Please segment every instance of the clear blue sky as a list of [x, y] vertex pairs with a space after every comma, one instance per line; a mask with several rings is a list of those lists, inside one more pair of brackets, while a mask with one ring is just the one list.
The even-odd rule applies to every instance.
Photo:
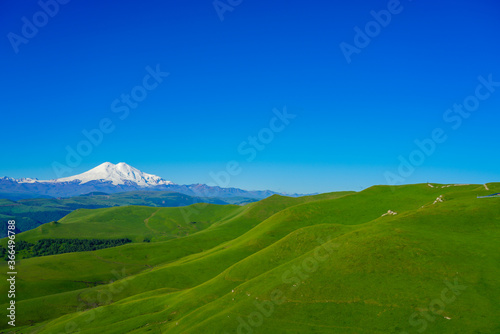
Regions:
[[[400, 183], [436, 182], [481, 183], [500, 180], [499, 130], [500, 116], [500, 86], [479, 89], [482, 99], [467, 118], [446, 110], [466, 100], [473, 104], [480, 76], [500, 83], [500, 4], [496, 0], [458, 1], [401, 0], [399, 7], [387, 1], [219, 1], [219, 7], [228, 6], [221, 19], [212, 1], [73, 1], [48, 8], [54, 17], [41, 13], [39, 2], [32, 0], [5, 0], [0, 13], [1, 42], [0, 49], [2, 137], [0, 175], [55, 179], [54, 162], [66, 164], [67, 146], [75, 149], [85, 138], [81, 131], [98, 128], [103, 119], [110, 119], [114, 129], [64, 176], [83, 172], [103, 162], [123, 162], [181, 184], [214, 182], [209, 172], [225, 171], [227, 162], [238, 161], [241, 172], [230, 178], [229, 186], [303, 193], [365, 188], [372, 185], [390, 183], [386, 175], [397, 176]], [[414, 141], [428, 139], [435, 128], [441, 128], [447, 138], [409, 172], [400, 173], [400, 157], [407, 159], [418, 149]], [[122, 119], [125, 103], [118, 100], [133, 90], [139, 98], [148, 65], [154, 70], [158, 63], [161, 72], [170, 73]], [[284, 110], [296, 117], [269, 141], [269, 125], [274, 116], [273, 109]], [[349, 64], [340, 46], [343, 42], [355, 47], [355, 26], [364, 31], [368, 23], [370, 44], [358, 37], [358, 51], [349, 55]], [[370, 23], [375, 18], [369, 13], [392, 9], [391, 21], [384, 27]], [[254, 156], [250, 152], [249, 137], [260, 133], [267, 141]], [[29, 29], [34, 19], [39, 26], [36, 34]], [[147, 83], [151, 89], [155, 82], [151, 77]]]

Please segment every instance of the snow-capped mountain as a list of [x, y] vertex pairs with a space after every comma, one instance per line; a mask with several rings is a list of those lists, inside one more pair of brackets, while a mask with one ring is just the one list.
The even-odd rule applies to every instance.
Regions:
[[38, 179], [34, 178], [27, 178], [15, 179], [11, 177], [0, 177], [0, 180], [10, 181], [20, 183], [31, 183], [40, 182]]
[[136, 185], [142, 187], [149, 187], [163, 185], [173, 185], [174, 183], [166, 180], [158, 176], [146, 173], [143, 172], [125, 163], [121, 162], [115, 165], [114, 163], [106, 162], [84, 173], [69, 177], [57, 179], [52, 181], [44, 181], [47, 182], [54, 182], [58, 183], [65, 182], [80, 181], [79, 184], [84, 184], [93, 181], [110, 182], [114, 185]]
[[[103, 192], [109, 194], [132, 191], [169, 191], [197, 197], [224, 198], [234, 197], [256, 199], [262, 199], [278, 193], [269, 190], [259, 191], [249, 191], [236, 188], [224, 188], [202, 184], [179, 185], [155, 175], [145, 173], [123, 162], [116, 164], [107, 162], [79, 175], [51, 180], [40, 180], [32, 178], [15, 179], [8, 177], [0, 177], [0, 198], [5, 198], [15, 200], [26, 198], [38, 198], [43, 197], [62, 198], [82, 195], [94, 192]], [[287, 195], [291, 196], [301, 196], [299, 195]]]

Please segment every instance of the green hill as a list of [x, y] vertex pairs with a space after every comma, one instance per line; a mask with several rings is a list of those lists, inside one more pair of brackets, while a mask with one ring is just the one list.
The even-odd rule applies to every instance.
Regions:
[[[130, 238], [133, 243], [101, 250], [22, 259], [17, 265], [16, 331], [22, 333], [371, 333], [500, 333], [500, 203], [498, 197], [476, 198], [500, 192], [500, 183], [486, 185], [455, 185], [422, 184], [395, 187], [375, 186], [358, 193], [335, 193], [297, 198], [274, 196], [245, 206], [201, 204], [175, 208], [127, 207], [74, 211], [56, 224], [46, 224], [17, 236], [17, 240], [33, 242], [46, 238]], [[3, 262], [1, 273], [8, 272]], [[5, 295], [1, 308], [7, 307]]]
[[[35, 228], [45, 223], [56, 221], [67, 215], [73, 211], [79, 209], [92, 209], [119, 206], [138, 205], [156, 207], [172, 207], [187, 206], [194, 203], [233, 204], [247, 204], [256, 200], [239, 197], [231, 197], [222, 199], [216, 198], [206, 198], [194, 197], [178, 193], [166, 191], [134, 191], [122, 193], [108, 194], [100, 192], [95, 192], [80, 196], [59, 199], [51, 198], [46, 198], [24, 199], [16, 201], [5, 199], [0, 199], [0, 216], [6, 217], [2, 220], [16, 219], [18, 231], [27, 231]], [[0, 233], [0, 237], [7, 236], [7, 228], [6, 224], [1, 224]]]

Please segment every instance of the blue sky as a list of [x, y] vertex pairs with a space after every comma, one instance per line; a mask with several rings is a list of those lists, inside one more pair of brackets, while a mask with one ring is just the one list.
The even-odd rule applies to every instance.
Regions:
[[[419, 0], [326, 2], [322, 1], [218, 1], [216, 10], [213, 1], [122, 1], [118, 4], [99, 1], [61, 1], [55, 8], [54, 1], [5, 1], [0, 14], [2, 148], [0, 175], [48, 179], [80, 173], [106, 161], [126, 163], [178, 183], [219, 183], [212, 177], [226, 172], [228, 161], [238, 162], [238, 173], [230, 177], [228, 186], [305, 193], [364, 188], [376, 184], [433, 182], [476, 183], [499, 181], [498, 127], [500, 119], [500, 71], [499, 4], [493, 0], [428, 2]], [[97, 130], [104, 121], [108, 131], [87, 148], [83, 131]], [[273, 122], [280, 131], [269, 130], [278, 109], [282, 114], [284, 109], [293, 116], [284, 124]], [[67, 160], [68, 149], [82, 152], [70, 167]], [[446, 110], [466, 101], [470, 107], [461, 113]], [[358, 50], [347, 57], [340, 45], [348, 45]], [[256, 154], [248, 153], [252, 146], [249, 137], [257, 138]], [[415, 140], [430, 143], [426, 151], [416, 145]], [[442, 131], [439, 144], [431, 134], [437, 129]], [[164, 74], [156, 81], [149, 73], [157, 70]], [[65, 174], [58, 175], [54, 166], [65, 166]], [[125, 95], [133, 96], [129, 106], [121, 100]], [[372, 10], [384, 21], [376, 22]], [[44, 14], [42, 6], [53, 15]]]

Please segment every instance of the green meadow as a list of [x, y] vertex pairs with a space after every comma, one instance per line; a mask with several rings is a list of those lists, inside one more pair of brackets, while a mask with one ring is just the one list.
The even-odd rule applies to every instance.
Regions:
[[[0, 325], [0, 331], [18, 333], [281, 333], [500, 333], [500, 197], [476, 198], [500, 192], [500, 183], [491, 183], [486, 186], [426, 184], [398, 186], [375, 186], [360, 192], [341, 192], [294, 198], [275, 195], [261, 201], [242, 205], [201, 203], [180, 207], [127, 206], [95, 209], [77, 209], [61, 219], [18, 234], [15, 239], [33, 243], [43, 239], [131, 239], [131, 243], [112, 248], [21, 259], [16, 265], [16, 328], [9, 326], [4, 318]], [[0, 262], [1, 281], [6, 282], [7, 263]], [[2, 292], [1, 309], [8, 308], [7, 294]], [[5, 247], [7, 240], [1, 239], [0, 244]]]
[[[140, 205], [154, 207], [173, 207], [186, 206], [195, 203], [199, 203], [203, 202], [215, 204], [236, 204], [241, 205], [256, 201], [255, 199], [241, 197], [217, 198], [210, 198], [194, 197], [179, 193], [167, 191], [133, 191], [121, 193], [109, 194], [99, 192], [90, 193], [85, 195], [57, 199], [55, 198], [42, 198], [14, 200], [4, 199], [0, 199], [0, 220], [5, 221], [12, 219], [16, 219], [16, 227], [19, 232], [27, 231], [46, 223], [59, 220], [75, 210], [80, 209], [93, 209], [119, 206]], [[7, 236], [6, 224], [0, 224], [0, 237]]]

